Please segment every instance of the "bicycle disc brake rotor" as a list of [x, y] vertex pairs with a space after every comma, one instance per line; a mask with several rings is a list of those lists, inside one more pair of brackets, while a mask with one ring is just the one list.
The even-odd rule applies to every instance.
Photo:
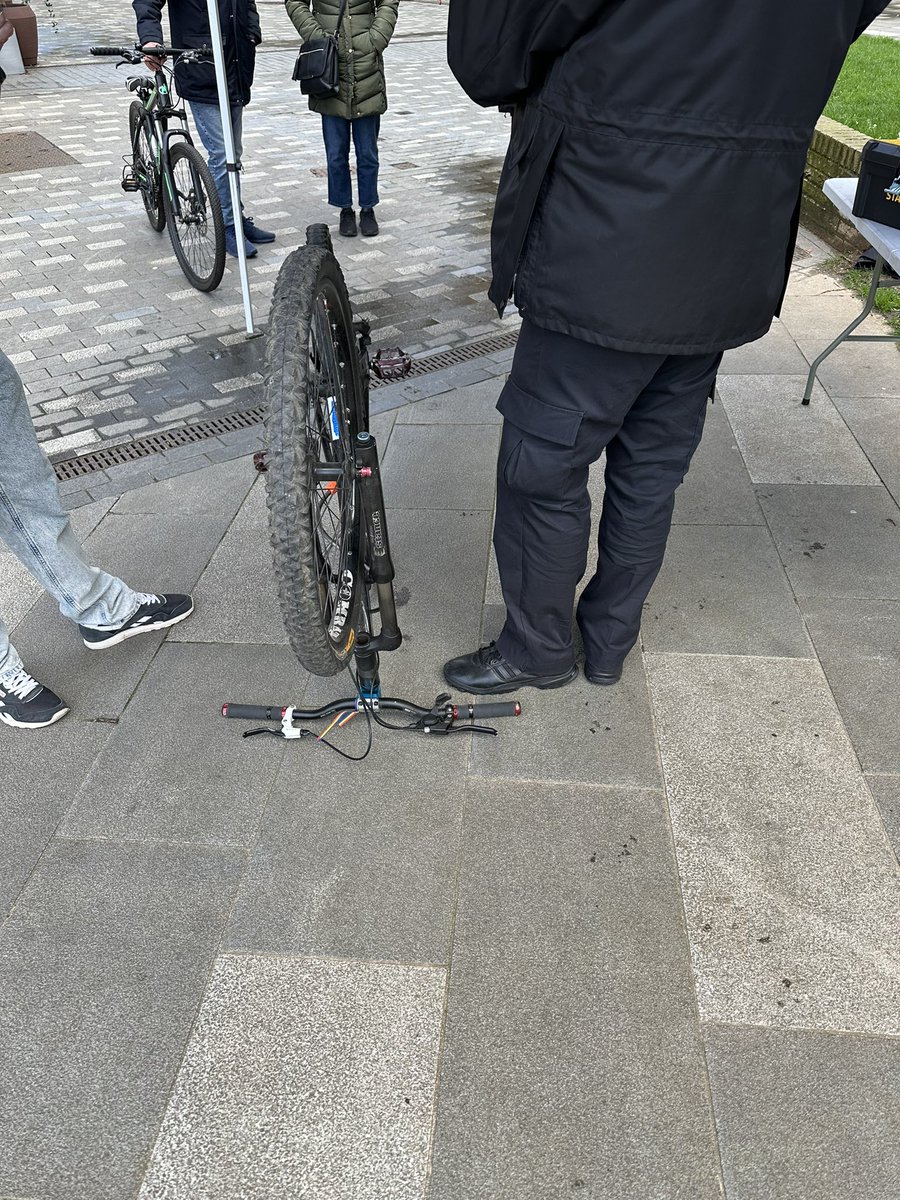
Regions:
[[321, 292], [316, 297], [310, 330], [307, 432], [310, 462], [318, 474], [309, 490], [322, 618], [330, 640], [334, 646], [342, 648], [346, 645], [352, 620], [357, 568], [355, 538], [356, 491], [350, 430], [346, 410], [346, 351], [338, 343], [327, 295]]

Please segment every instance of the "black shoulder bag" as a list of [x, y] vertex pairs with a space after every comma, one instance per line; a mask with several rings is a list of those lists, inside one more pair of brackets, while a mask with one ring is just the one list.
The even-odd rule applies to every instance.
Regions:
[[347, 0], [341, 0], [335, 33], [308, 40], [301, 46], [293, 71], [292, 80], [300, 82], [302, 94], [325, 98], [339, 95], [339, 64], [338, 41], [346, 8]]

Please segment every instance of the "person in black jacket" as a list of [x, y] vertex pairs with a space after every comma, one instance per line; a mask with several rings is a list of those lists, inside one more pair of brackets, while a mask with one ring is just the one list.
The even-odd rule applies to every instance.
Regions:
[[596, 684], [614, 684], [639, 633], [642, 606], [662, 563], [677, 489], [698, 444], [722, 352], [765, 335], [783, 299], [799, 221], [800, 190], [809, 140], [853, 40], [886, 6], [887, 0], [719, 0], [452, 0], [447, 47], [451, 69], [469, 96], [483, 106], [514, 106], [513, 128], [497, 196], [492, 233], [493, 282], [489, 293], [501, 314], [511, 296], [524, 319], [510, 377], [497, 403], [503, 418], [494, 536], [507, 617], [497, 642], [446, 663], [445, 676], [454, 687], [481, 694], [564, 685], [576, 676], [572, 621], [576, 588], [586, 569], [591, 517], [587, 486], [589, 465], [607, 452], [597, 571], [580, 596], [576, 616], [584, 641], [586, 677]]
[[[209, 164], [220, 198], [226, 227], [226, 248], [232, 256], [237, 254], [235, 223], [226, 168], [225, 148], [214, 63], [210, 61], [202, 63], [176, 64], [175, 75], [180, 96], [189, 102], [199, 136], [207, 152]], [[250, 100], [255, 64], [256, 46], [263, 40], [255, 0], [218, 0], [236, 155], [239, 165], [242, 151], [242, 111]], [[169, 0], [171, 46], [180, 49], [210, 46], [211, 40], [207, 0]], [[145, 61], [150, 69], [156, 69], [157, 61], [152, 55], [153, 48], [164, 44], [160, 18], [167, 0], [133, 0], [139, 43], [147, 53]], [[275, 240], [274, 234], [257, 226], [242, 210], [242, 224], [247, 257], [257, 255], [254, 243], [268, 243]]]

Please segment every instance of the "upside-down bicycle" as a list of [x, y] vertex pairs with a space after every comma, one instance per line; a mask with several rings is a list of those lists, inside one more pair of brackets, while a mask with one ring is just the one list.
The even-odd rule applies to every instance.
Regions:
[[[276, 282], [269, 322], [266, 357], [267, 442], [265, 472], [270, 529], [281, 612], [292, 650], [310, 673], [327, 677], [348, 669], [355, 684], [355, 695], [307, 710], [289, 705], [223, 705], [225, 717], [279, 722], [278, 727], [248, 731], [290, 738], [317, 737], [295, 723], [331, 718], [337, 726], [362, 712], [368, 723], [368, 744], [363, 755], [349, 755], [321, 735], [316, 739], [346, 757], [365, 757], [372, 745], [373, 724], [389, 729], [441, 734], [460, 732], [495, 734], [497, 730], [475, 723], [476, 719], [519, 715], [518, 702], [454, 703], [448, 694], [440, 694], [429, 708], [381, 695], [379, 653], [397, 649], [402, 641], [393, 588], [394, 575], [376, 441], [369, 429], [369, 326], [364, 320], [355, 323], [343, 275], [334, 255], [327, 225], [312, 225], [307, 231], [307, 243], [286, 258]], [[405, 726], [384, 720], [384, 712], [400, 712], [414, 719]]]
[[[149, 223], [157, 233], [167, 227], [175, 257], [188, 280], [198, 291], [214, 291], [223, 277], [226, 252], [224, 222], [220, 199], [207, 163], [192, 141], [186, 111], [174, 94], [174, 71], [160, 64], [152, 75], [133, 76], [126, 79], [126, 89], [136, 97], [128, 109], [131, 153], [123, 173], [122, 188], [127, 192], [140, 192]], [[211, 61], [213, 53], [209, 47], [182, 50], [161, 46], [154, 49], [154, 59], [171, 58], [182, 63]], [[118, 56], [119, 64], [140, 65], [145, 56], [139, 45], [124, 48], [92, 47], [90, 53], [95, 56]]]

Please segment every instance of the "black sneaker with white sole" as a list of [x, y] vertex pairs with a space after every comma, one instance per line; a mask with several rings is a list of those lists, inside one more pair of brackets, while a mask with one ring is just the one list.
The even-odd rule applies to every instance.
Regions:
[[0, 722], [19, 728], [39, 728], [48, 726], [58, 721], [68, 713], [69, 709], [57, 695], [31, 677], [21, 668], [0, 677]]
[[102, 649], [119, 644], [135, 636], [168, 628], [186, 619], [193, 611], [193, 602], [191, 596], [183, 594], [166, 594], [162, 595], [140, 595], [142, 602], [133, 616], [117, 628], [97, 629], [82, 625], [79, 626], [84, 644], [88, 649]]

